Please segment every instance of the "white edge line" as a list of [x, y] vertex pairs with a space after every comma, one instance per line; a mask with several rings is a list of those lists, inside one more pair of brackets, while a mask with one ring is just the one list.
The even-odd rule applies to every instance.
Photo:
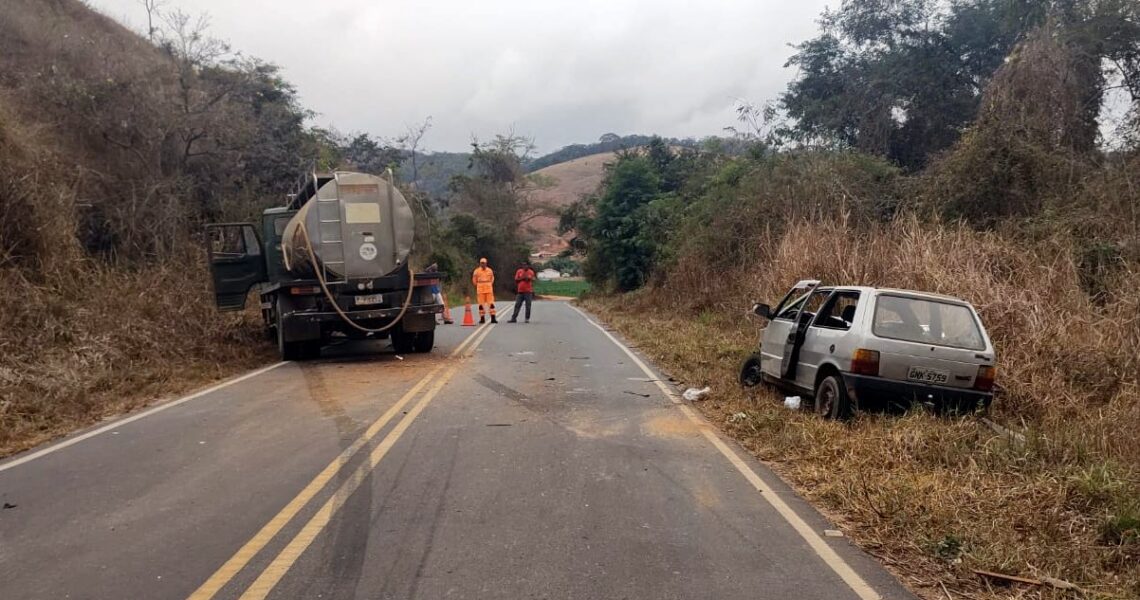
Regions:
[[179, 399], [163, 403], [143, 411], [115, 421], [98, 428], [68, 439], [63, 440], [53, 445], [9, 461], [0, 464], [0, 473], [7, 470], [66, 448], [101, 434], [107, 431], [118, 428], [133, 422], [200, 397], [207, 395], [224, 388], [258, 376], [288, 363], [290, 361], [283, 361], [222, 382]]
[[725, 456], [761, 495], [793, 528], [822, 560], [863, 600], [880, 600], [881, 596], [861, 577], [772, 489], [758, 475], [739, 455], [714, 433], [711, 426], [683, 401], [630, 349], [608, 331], [575, 306], [568, 305], [626, 353], [659, 388], [670, 401], [678, 405], [684, 414], [697, 425], [700, 431], [721, 454]]

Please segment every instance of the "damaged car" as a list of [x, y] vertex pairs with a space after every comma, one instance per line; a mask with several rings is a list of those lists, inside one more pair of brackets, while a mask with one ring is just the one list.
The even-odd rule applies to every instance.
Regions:
[[922, 404], [937, 411], [960, 413], [987, 409], [993, 400], [996, 372], [995, 350], [975, 309], [968, 302], [949, 296], [905, 290], [855, 286], [823, 286], [817, 279], [798, 282], [775, 307], [757, 302], [752, 313], [767, 320], [758, 351], [744, 361], [740, 374], [740, 384], [750, 387], [765, 383], [813, 398], [816, 414], [833, 419], [848, 419], [861, 406]]

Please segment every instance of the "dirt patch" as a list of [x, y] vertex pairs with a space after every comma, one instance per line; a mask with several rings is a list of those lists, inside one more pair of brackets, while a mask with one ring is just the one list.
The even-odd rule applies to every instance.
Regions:
[[564, 420], [559, 420], [560, 425], [580, 437], [591, 439], [598, 439], [612, 437], [620, 435], [626, 430], [627, 422], [625, 418], [604, 418], [595, 413], [587, 413], [580, 411], [576, 411]]
[[652, 418], [642, 425], [642, 431], [650, 435], [661, 437], [696, 437], [700, 435], [700, 431], [697, 425], [678, 411], [669, 411], [669, 413]]

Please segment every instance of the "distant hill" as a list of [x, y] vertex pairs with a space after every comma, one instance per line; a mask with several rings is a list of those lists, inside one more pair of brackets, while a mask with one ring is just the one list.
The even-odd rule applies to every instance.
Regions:
[[[560, 209], [572, 203], [581, 197], [597, 190], [604, 176], [604, 165], [613, 159], [614, 152], [602, 152], [551, 165], [535, 171], [535, 174], [550, 178], [556, 183], [553, 187], [535, 192], [535, 200], [539, 205], [552, 209]], [[558, 216], [540, 216], [527, 223], [532, 232], [529, 238], [533, 251], [557, 253], [569, 247], [568, 240], [557, 234]]]
[[[611, 133], [601, 136], [598, 142], [590, 144], [576, 144], [567, 146], [546, 155], [537, 158], [527, 163], [528, 172], [535, 172], [550, 166], [559, 164], [579, 158], [647, 145], [654, 136], [637, 134], [621, 136]], [[672, 146], [690, 147], [697, 148], [701, 142], [691, 139], [662, 138]]]

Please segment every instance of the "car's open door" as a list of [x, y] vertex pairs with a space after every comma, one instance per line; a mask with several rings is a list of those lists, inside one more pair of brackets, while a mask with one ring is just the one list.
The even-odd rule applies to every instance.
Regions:
[[206, 225], [206, 231], [210, 266], [217, 307], [224, 311], [242, 310], [245, 306], [246, 298], [252, 286], [267, 279], [267, 272], [262, 245], [254, 225], [250, 223], [225, 223]]
[[[796, 367], [799, 361], [799, 352], [804, 340], [807, 329], [814, 315], [814, 311], [810, 311], [811, 299], [810, 297], [801, 303], [786, 337], [781, 363], [780, 377], [788, 381], [795, 381]], [[781, 310], [786, 303], [811, 293], [821, 284], [819, 280], [805, 280], [797, 283], [781, 303]]]

